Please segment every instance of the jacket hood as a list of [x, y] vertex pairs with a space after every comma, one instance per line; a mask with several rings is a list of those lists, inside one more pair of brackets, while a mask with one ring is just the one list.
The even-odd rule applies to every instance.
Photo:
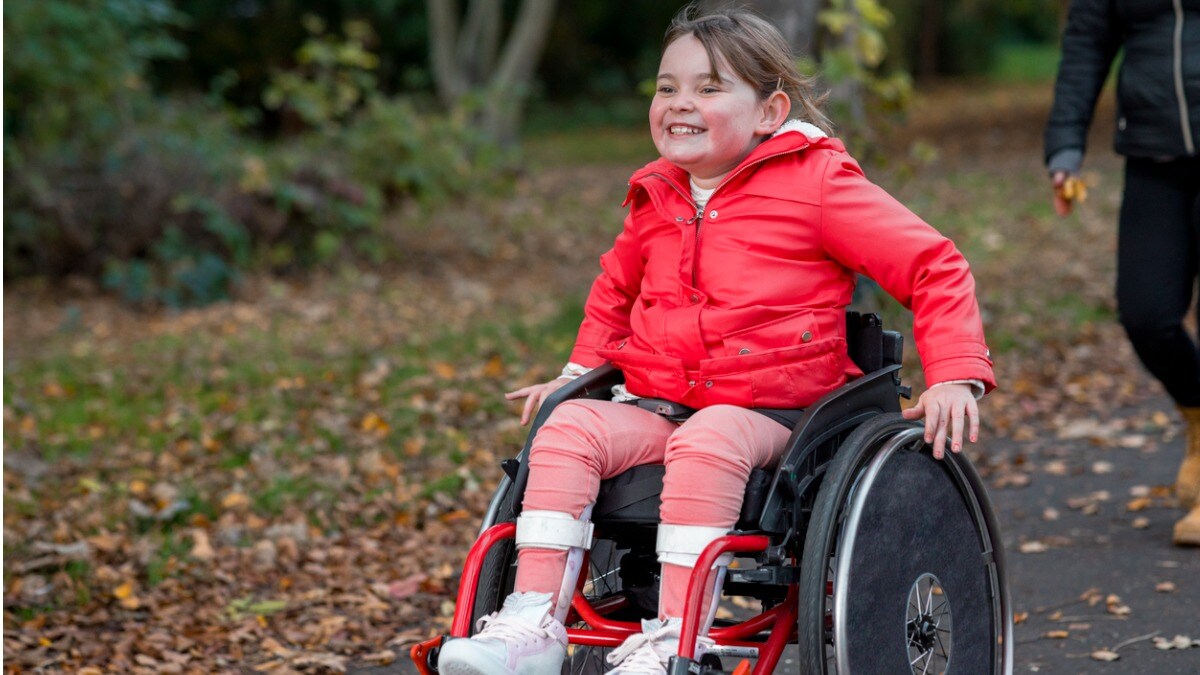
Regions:
[[[844, 145], [840, 140], [828, 136], [815, 125], [796, 119], [787, 120], [772, 136], [761, 143], [729, 173], [735, 173], [743, 167], [774, 155], [791, 152], [798, 152], [811, 147], [828, 148], [837, 151], [845, 151]], [[629, 183], [631, 189], [637, 187], [642, 180], [651, 175], [658, 174], [674, 180], [682, 186], [688, 185], [689, 176], [686, 171], [664, 158], [660, 158], [642, 167], [631, 176]]]

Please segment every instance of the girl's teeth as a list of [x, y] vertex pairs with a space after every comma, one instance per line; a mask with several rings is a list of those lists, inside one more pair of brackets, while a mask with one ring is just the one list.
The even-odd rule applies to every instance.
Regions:
[[672, 126], [670, 129], [670, 133], [680, 135], [693, 134], [697, 134], [701, 132], [696, 129], [690, 127], [680, 126]]

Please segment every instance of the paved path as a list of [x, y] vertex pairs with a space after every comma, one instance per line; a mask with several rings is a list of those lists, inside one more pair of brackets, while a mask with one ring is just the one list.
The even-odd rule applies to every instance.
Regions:
[[[1110, 663], [1093, 660], [1090, 654], [1151, 633], [1168, 639], [1181, 634], [1200, 640], [1200, 549], [1183, 549], [1171, 545], [1172, 524], [1183, 514], [1153, 487], [1172, 485], [1183, 448], [1183, 437], [1151, 431], [1147, 435], [1123, 431], [1112, 448], [1085, 438], [1055, 443], [1025, 456], [1030, 481], [1027, 486], [995, 489], [990, 493], [1001, 517], [1015, 611], [1028, 616], [1016, 626], [1017, 673], [1200, 674], [1200, 647], [1182, 651], [1157, 649], [1150, 638], [1119, 648], [1119, 659]], [[1128, 614], [1111, 614], [1106, 601], [1110, 594], [1121, 598], [1112, 608], [1128, 607]], [[1148, 411], [1128, 411], [1130, 418], [1145, 419]], [[1138, 498], [1146, 487], [1152, 488], [1149, 503]], [[1066, 631], [1066, 637], [1056, 639], [1045, 637], [1055, 631]], [[1085, 595], [1099, 598], [1095, 605], [1078, 600]]]

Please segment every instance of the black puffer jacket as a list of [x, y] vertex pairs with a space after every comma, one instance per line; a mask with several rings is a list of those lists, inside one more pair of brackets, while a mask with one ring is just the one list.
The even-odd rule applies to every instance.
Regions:
[[1045, 133], [1045, 156], [1047, 161], [1063, 150], [1083, 151], [1094, 107], [1112, 62], [1121, 46], [1125, 52], [1118, 78], [1118, 112], [1114, 149], [1127, 157], [1174, 158], [1196, 155], [1200, 136], [1200, 0], [1073, 0], [1070, 5], [1052, 111]]

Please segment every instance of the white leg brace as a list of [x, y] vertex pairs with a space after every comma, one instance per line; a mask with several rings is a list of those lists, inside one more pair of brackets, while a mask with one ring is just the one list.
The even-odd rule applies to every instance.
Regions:
[[561, 586], [555, 602], [554, 618], [562, 623], [567, 616], [582, 566], [584, 553], [592, 547], [593, 524], [589, 520], [593, 506], [589, 504], [578, 519], [565, 512], [538, 510], [525, 510], [516, 520], [515, 546], [519, 550], [523, 548], [534, 548], [567, 551], [567, 558]]
[[[660, 524], [657, 531], [656, 550], [660, 563], [669, 564], [691, 568], [695, 567], [703, 550], [715, 540], [730, 533], [727, 528], [683, 525]], [[733, 561], [733, 553], [724, 553], [716, 559], [713, 568], [718, 570], [713, 578], [712, 601], [701, 627], [701, 635], [705, 635], [715, 619], [716, 610], [719, 604], [727, 566]]]

